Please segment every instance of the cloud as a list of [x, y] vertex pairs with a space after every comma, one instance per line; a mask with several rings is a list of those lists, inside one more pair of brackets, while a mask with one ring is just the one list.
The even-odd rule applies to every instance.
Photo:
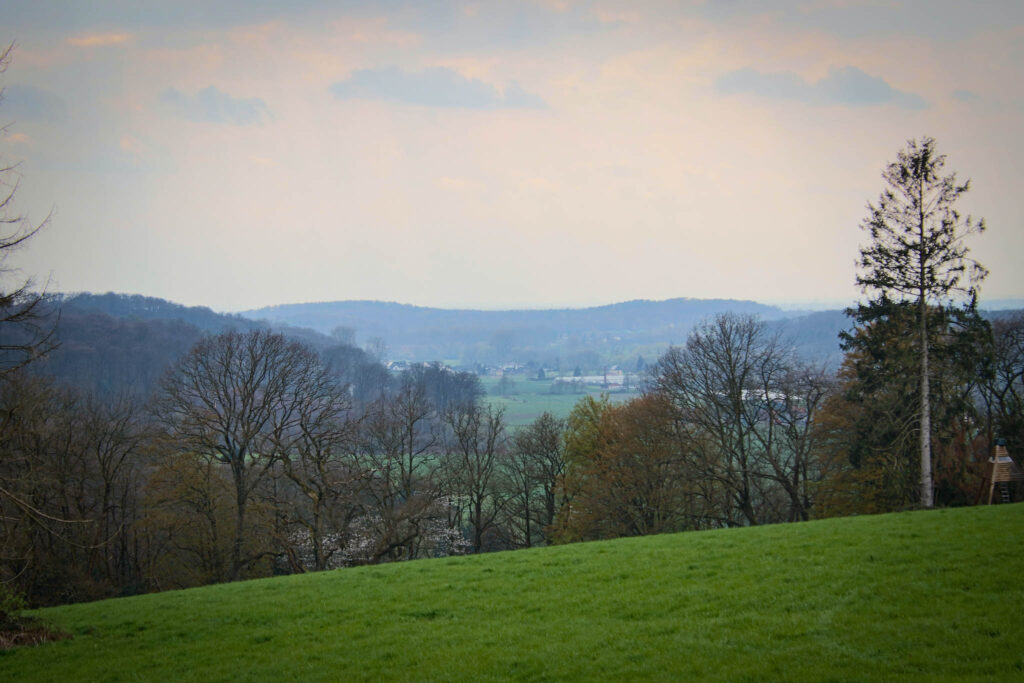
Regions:
[[980, 100], [980, 98], [975, 92], [960, 89], [953, 92], [952, 96], [956, 99], [963, 102], [974, 102]]
[[911, 109], [925, 109], [930, 105], [921, 96], [895, 89], [880, 77], [871, 76], [855, 66], [831, 67], [826, 77], [812, 83], [792, 72], [776, 73], [763, 73], [749, 67], [726, 73], [714, 83], [718, 91], [725, 94], [751, 94], [766, 98], [795, 100], [811, 104], [828, 105], [871, 106], [891, 104]]
[[964, 2], [960, 0], [834, 0], [775, 0], [769, 4], [762, 0], [731, 0], [727, 2], [701, 2], [691, 9], [716, 22], [763, 22], [767, 20], [780, 26], [788, 26], [802, 30], [809, 29], [847, 38], [921, 37], [930, 40], [961, 40], [965, 37], [1021, 24], [1024, 20], [1024, 4], [1013, 0], [1002, 0], [982, 2]]
[[74, 38], [68, 38], [66, 42], [71, 45], [78, 47], [102, 47], [124, 43], [128, 41], [132, 38], [131, 34], [125, 33], [104, 33], [81, 36]]
[[270, 112], [263, 100], [256, 98], [236, 98], [211, 85], [192, 96], [172, 88], [165, 91], [159, 96], [162, 102], [178, 114], [191, 121], [199, 122], [222, 123], [237, 125], [246, 125], [259, 123], [270, 116]]
[[417, 105], [437, 107], [487, 109], [500, 108], [542, 108], [546, 105], [541, 98], [525, 91], [515, 82], [509, 85], [503, 93], [492, 85], [478, 79], [467, 78], [452, 69], [444, 67], [434, 67], [418, 72], [408, 72], [395, 68], [370, 69], [356, 70], [348, 79], [330, 85], [330, 90], [338, 99], [377, 99]]
[[5, 135], [5, 141], [14, 144], [18, 144], [29, 145], [33, 143], [33, 141], [31, 137], [23, 133], [14, 133]]
[[[224, 0], [217, 2], [202, 0], [179, 0], [172, 2], [129, 0], [105, 0], [101, 2], [58, 2], [35, 0], [12, 0], [5, 5], [5, 24], [18, 27], [83, 30], [114, 26], [167, 29], [248, 25], [282, 17], [293, 17], [297, 14], [317, 11], [337, 4], [329, 0], [292, 0], [286, 4], [275, 0]], [[376, 3], [371, 0], [361, 0], [353, 4], [372, 8]]]
[[602, 7], [595, 7], [594, 13], [598, 21], [603, 24], [636, 24], [642, 22], [643, 16], [641, 12], [633, 10], [613, 9]]
[[31, 86], [13, 84], [3, 89], [2, 94], [3, 99], [0, 103], [0, 111], [18, 120], [38, 121], [48, 123], [59, 123], [67, 120], [68, 112], [66, 104], [60, 97], [48, 91]]
[[513, 81], [504, 91], [504, 104], [506, 107], [519, 108], [546, 108], [545, 102], [537, 95], [524, 91], [517, 82]]

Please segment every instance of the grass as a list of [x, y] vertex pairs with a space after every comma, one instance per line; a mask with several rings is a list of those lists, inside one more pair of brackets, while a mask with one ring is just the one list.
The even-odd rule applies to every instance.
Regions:
[[1024, 505], [904, 513], [755, 528], [679, 534], [467, 557], [430, 560], [246, 582], [41, 610], [37, 614], [75, 635], [73, 639], [0, 655], [0, 680], [562, 680], [613, 679], [982, 680], [1024, 678], [1023, 553]]
[[[491, 405], [505, 407], [506, 424], [512, 428], [530, 424], [545, 411], [559, 418], [567, 417], [577, 402], [587, 394], [598, 396], [602, 393], [601, 389], [593, 387], [582, 393], [551, 394], [551, 380], [534, 380], [516, 375], [513, 393], [507, 397], [497, 396], [497, 385], [501, 378], [491, 377], [481, 377], [481, 383], [487, 393], [486, 399]], [[617, 403], [639, 396], [637, 392], [609, 393], [610, 401]]]

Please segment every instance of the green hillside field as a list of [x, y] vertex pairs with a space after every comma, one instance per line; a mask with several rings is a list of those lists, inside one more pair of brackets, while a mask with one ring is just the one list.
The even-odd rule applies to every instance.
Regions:
[[688, 533], [359, 568], [222, 585], [41, 610], [36, 614], [73, 635], [73, 639], [0, 654], [0, 681], [135, 680], [636, 680], [640, 679], [789, 680], [1022, 680], [1024, 671], [1024, 504], [857, 517], [777, 526]]
[[[491, 405], [504, 408], [506, 425], [511, 429], [528, 425], [543, 413], [548, 412], [558, 418], [566, 418], [578, 402], [588, 394], [598, 399], [604, 392], [598, 387], [589, 387], [585, 392], [556, 394], [551, 393], [552, 380], [541, 381], [515, 376], [513, 393], [505, 397], [497, 395], [499, 378], [495, 377], [481, 377], [481, 385], [487, 393], [485, 400]], [[637, 398], [640, 394], [636, 392], [617, 392], [607, 394], [611, 402], [618, 403]]]

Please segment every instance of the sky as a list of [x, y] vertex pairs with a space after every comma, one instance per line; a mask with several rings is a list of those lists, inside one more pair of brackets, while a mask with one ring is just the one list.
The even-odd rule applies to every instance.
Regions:
[[227, 312], [294, 302], [373, 299], [440, 307], [545, 308], [679, 297], [751, 299], [766, 302], [849, 302], [860, 296], [854, 284], [857, 249], [867, 238], [859, 226], [883, 188], [882, 171], [909, 139], [932, 136], [958, 178], [972, 181], [958, 208], [986, 221], [988, 230], [968, 241], [972, 255], [992, 272], [982, 287], [982, 300], [1023, 297], [1024, 2], [833, 0], [626, 2], [547, 0], [508, 2], [260, 0], [113, 0], [91, 3], [49, 0], [6, 0], [0, 12], [0, 42], [17, 44], [2, 82], [0, 154], [6, 163], [19, 162], [14, 210], [45, 227], [10, 263], [51, 290], [138, 293]]

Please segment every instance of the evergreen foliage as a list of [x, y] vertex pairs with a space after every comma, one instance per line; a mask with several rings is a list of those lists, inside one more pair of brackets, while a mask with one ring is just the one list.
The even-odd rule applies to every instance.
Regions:
[[965, 238], [985, 230], [984, 220], [963, 215], [954, 207], [957, 201], [969, 188], [969, 181], [960, 183], [954, 173], [943, 175], [946, 157], [936, 152], [934, 139], [925, 136], [921, 141], [911, 140], [882, 174], [886, 185], [876, 204], [868, 204], [869, 215], [860, 226], [871, 236], [869, 244], [861, 248], [856, 282], [871, 298], [866, 307], [877, 311], [862, 311], [862, 305], [855, 314], [858, 318], [876, 317], [879, 310], [883, 315], [895, 303], [911, 303], [917, 308], [912, 330], [916, 337], [916, 348], [913, 353], [918, 365], [919, 397], [917, 409], [920, 456], [920, 503], [929, 508], [934, 502], [931, 444], [930, 347], [935, 336], [951, 333], [948, 324], [930, 330], [930, 308], [934, 305], [949, 312], [961, 301], [965, 315], [973, 315], [980, 282], [988, 272], [969, 256]]

